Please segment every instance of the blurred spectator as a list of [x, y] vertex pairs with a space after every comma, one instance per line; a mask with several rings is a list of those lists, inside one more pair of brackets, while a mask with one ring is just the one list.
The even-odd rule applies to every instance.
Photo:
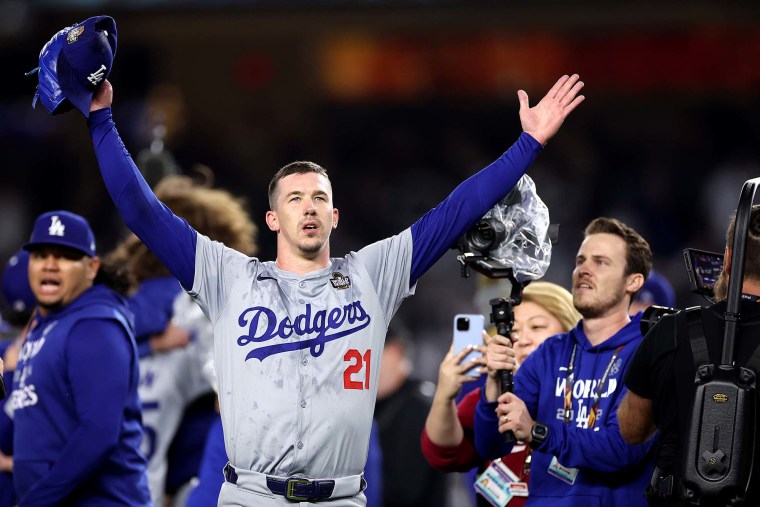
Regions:
[[[475, 407], [480, 397], [480, 389], [473, 390], [454, 406], [454, 402], [464, 382], [469, 382], [476, 379], [463, 375], [466, 365], [460, 364], [467, 352], [456, 354], [451, 349], [441, 364], [438, 385], [435, 398], [422, 433], [422, 448], [427, 460], [439, 470], [446, 472], [463, 472], [475, 467], [482, 473], [491, 462], [480, 457], [474, 448], [473, 429]], [[514, 307], [514, 324], [511, 337], [514, 343], [516, 360], [518, 365], [548, 337], [571, 330], [580, 318], [580, 314], [573, 307], [571, 294], [565, 289], [553, 283], [538, 281], [527, 285], [523, 291], [522, 303]], [[530, 449], [521, 444], [515, 446], [510, 454], [502, 458], [501, 462], [506, 466], [527, 486], [529, 480], [530, 460]], [[509, 502], [511, 507], [525, 504], [525, 498], [516, 497]], [[491, 505], [484, 497], [478, 495], [477, 502], [479, 506]], [[480, 364], [485, 365], [485, 357]]]
[[[2, 276], [2, 296], [3, 338], [0, 342], [0, 357], [3, 361], [3, 380], [7, 390], [11, 388], [20, 345], [36, 302], [34, 295], [29, 285], [28, 272], [29, 253], [22, 249], [15, 253], [6, 263]], [[12, 473], [13, 437], [13, 421], [8, 414], [12, 411], [9, 398], [0, 409], [0, 507], [12, 507], [17, 505]]]
[[0, 301], [0, 307], [2, 314], [3, 329], [0, 338], [0, 348], [4, 340], [16, 338], [21, 330], [27, 323], [36, 304], [35, 298], [28, 281], [28, 265], [29, 253], [22, 249], [16, 252], [6, 263], [2, 276], [2, 301]]
[[383, 499], [385, 507], [421, 507], [445, 505], [447, 494], [447, 480], [445, 475], [432, 468], [426, 461], [419, 444], [419, 437], [432, 402], [435, 387], [432, 383], [413, 378], [412, 346], [398, 318], [390, 327], [387, 334], [380, 369], [375, 418], [378, 424], [382, 457]]
[[198, 472], [196, 484], [188, 496], [185, 507], [204, 507], [216, 505], [224, 479], [222, 471], [228, 460], [225, 448], [221, 417], [217, 415], [208, 432], [203, 450], [203, 454]]

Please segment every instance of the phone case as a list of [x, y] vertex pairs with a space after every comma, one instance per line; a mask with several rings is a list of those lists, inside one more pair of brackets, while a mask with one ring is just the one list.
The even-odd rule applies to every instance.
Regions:
[[[454, 352], [457, 353], [470, 344], [474, 346], [483, 344], [482, 330], [484, 329], [485, 319], [483, 315], [477, 314], [458, 314], [454, 316], [453, 325], [453, 334]], [[480, 356], [481, 352], [474, 350], [466, 356], [462, 362], [464, 364]], [[473, 368], [467, 372], [467, 375], [477, 377], [480, 375], [477, 368]], [[462, 325], [458, 325], [460, 319], [467, 319], [467, 329], [461, 329]]]

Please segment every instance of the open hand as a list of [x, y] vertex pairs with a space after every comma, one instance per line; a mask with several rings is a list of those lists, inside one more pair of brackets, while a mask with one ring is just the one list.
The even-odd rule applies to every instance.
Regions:
[[543, 145], [557, 132], [565, 119], [585, 98], [583, 95], [578, 95], [584, 84], [576, 73], [571, 76], [562, 76], [554, 85], [540, 102], [533, 107], [529, 107], [529, 99], [527, 93], [522, 90], [517, 91], [520, 104], [520, 118], [523, 130]]

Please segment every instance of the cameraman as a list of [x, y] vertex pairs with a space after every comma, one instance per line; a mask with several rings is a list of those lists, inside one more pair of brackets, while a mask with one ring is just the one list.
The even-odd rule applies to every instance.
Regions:
[[[662, 435], [656, 447], [655, 468], [648, 494], [650, 505], [691, 505], [680, 497], [679, 473], [685, 449], [682, 444], [687, 436], [680, 433], [687, 431], [695, 387], [695, 369], [689, 334], [676, 331], [678, 319], [674, 314], [662, 318], [648, 334], [634, 357], [625, 379], [629, 391], [620, 408], [618, 416], [622, 435], [630, 443], [646, 441], [658, 429]], [[760, 298], [760, 205], [754, 205], [751, 211], [747, 241], [740, 307], [741, 317], [737, 331], [735, 356], [744, 367], [760, 342], [760, 305], [756, 304]], [[724, 315], [727, 305], [727, 297], [733, 240], [737, 219], [733, 215], [728, 226], [723, 269], [715, 284], [715, 303], [700, 311], [711, 362], [722, 356]], [[758, 467], [754, 467], [746, 505], [757, 505], [760, 501], [760, 489], [758, 485]], [[726, 505], [716, 500], [702, 498], [700, 505]]]
[[[592, 221], [585, 229], [585, 237], [578, 251], [572, 278], [573, 305], [584, 318], [570, 332], [550, 337], [526, 358], [514, 378], [514, 392], [500, 395], [490, 376], [476, 409], [474, 427], [476, 450], [485, 458], [495, 458], [508, 454], [511, 446], [505, 443], [502, 433], [512, 431], [515, 437], [532, 448], [528, 505], [553, 506], [633, 506], [646, 505], [642, 494], [652, 466], [648, 457], [651, 443], [631, 447], [620, 436], [615, 415], [624, 391], [622, 380], [625, 370], [641, 340], [640, 314], [630, 318], [628, 311], [631, 301], [642, 286], [651, 268], [652, 254], [648, 243], [634, 230], [616, 219], [602, 217]], [[487, 357], [488, 370], [515, 369], [511, 349], [499, 354], [489, 346]]]

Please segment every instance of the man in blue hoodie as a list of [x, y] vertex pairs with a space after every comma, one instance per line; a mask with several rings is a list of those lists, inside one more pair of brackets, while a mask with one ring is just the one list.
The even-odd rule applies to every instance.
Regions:
[[138, 359], [130, 315], [123, 298], [104, 284], [115, 280], [101, 269], [101, 261], [96, 255], [94, 237], [87, 221], [78, 215], [64, 211], [44, 213], [37, 218], [30, 240], [24, 247], [29, 253], [29, 283], [38, 303], [18, 358], [11, 396], [14, 419], [14, 479], [20, 507], [63, 505], [92, 506], [150, 506], [144, 459], [139, 451], [142, 434], [138, 384]]
[[[514, 393], [499, 394], [497, 370], [514, 370], [514, 354], [508, 339], [496, 336], [488, 349], [489, 377], [475, 413], [475, 441], [477, 449], [485, 458], [496, 458], [509, 454], [512, 444], [506, 444], [503, 432], [512, 431], [517, 440], [527, 443], [532, 449], [528, 505], [575, 506], [632, 506], [647, 505], [643, 495], [652, 467], [649, 452], [653, 442], [635, 446], [629, 445], [620, 435], [616, 413], [625, 391], [622, 379], [628, 364], [642, 339], [640, 331], [640, 315], [630, 317], [628, 311], [631, 301], [642, 287], [651, 268], [652, 256], [648, 243], [634, 230], [616, 219], [602, 217], [594, 220], [586, 227], [584, 239], [577, 254], [572, 280], [573, 303], [583, 318], [572, 331], [548, 338], [520, 367], [514, 378]], [[513, 494], [506, 485], [505, 496]]]

